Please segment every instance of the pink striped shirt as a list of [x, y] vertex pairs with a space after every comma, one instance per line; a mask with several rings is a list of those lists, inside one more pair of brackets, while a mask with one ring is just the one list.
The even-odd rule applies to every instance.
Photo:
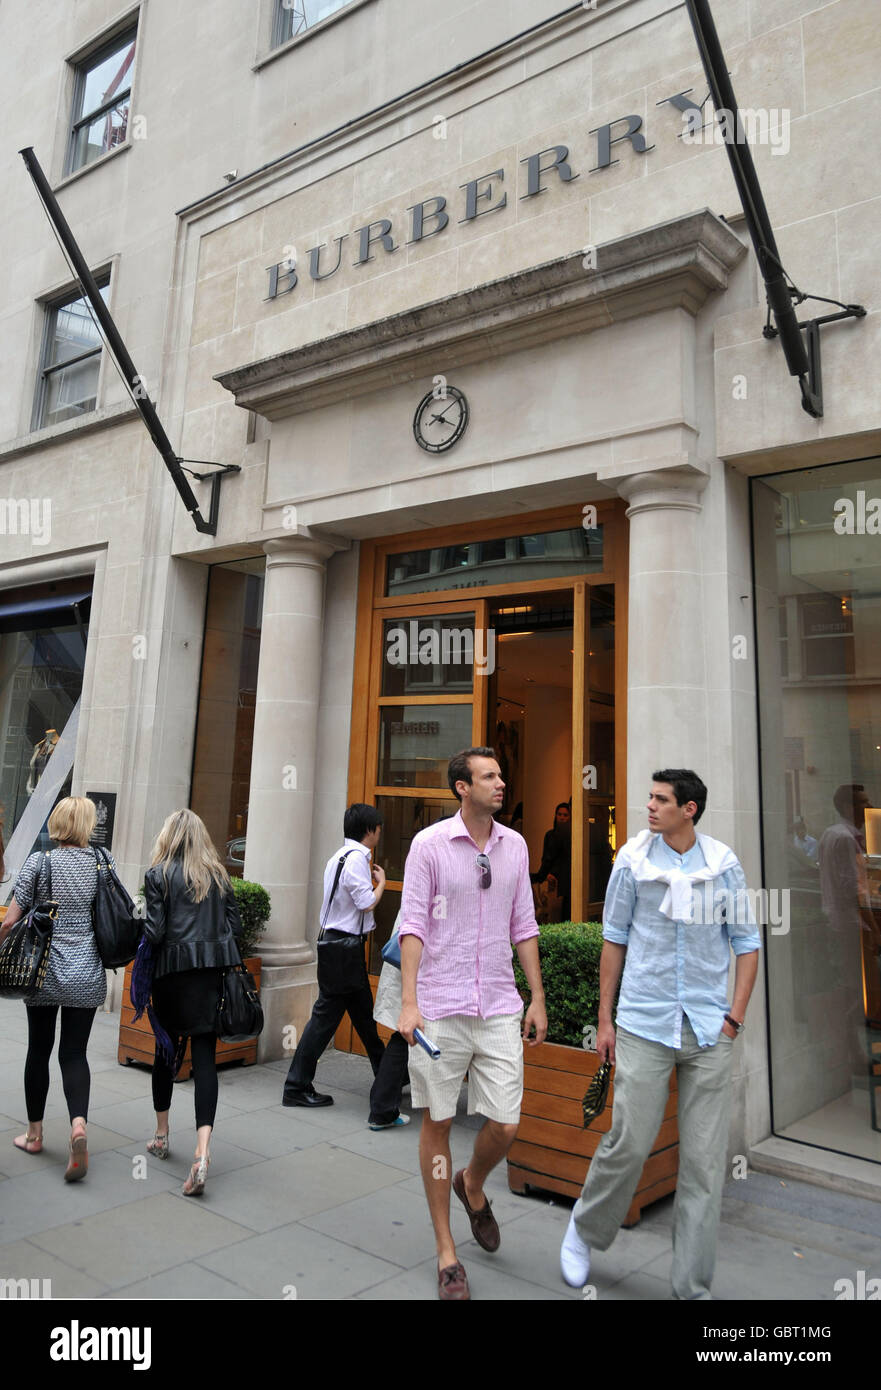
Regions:
[[433, 824], [415, 835], [405, 865], [399, 936], [416, 935], [424, 945], [417, 981], [417, 999], [420, 1011], [427, 1020], [459, 1015], [485, 1018], [519, 1012], [524, 1004], [515, 986], [511, 947], [538, 934], [525, 840], [516, 832], [495, 822], [483, 852], [488, 856], [493, 880], [488, 888], [480, 888], [482, 873], [476, 859], [480, 851], [464, 824], [460, 810], [454, 817]]

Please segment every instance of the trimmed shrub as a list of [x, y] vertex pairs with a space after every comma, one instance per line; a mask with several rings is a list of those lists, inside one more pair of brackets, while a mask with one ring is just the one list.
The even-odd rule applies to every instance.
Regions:
[[[603, 941], [601, 924], [595, 922], [579, 923], [566, 922], [540, 925], [539, 931], [539, 951], [548, 1020], [548, 1042], [582, 1047], [584, 1026], [597, 1025], [599, 1000], [599, 967]], [[526, 979], [515, 952], [514, 961], [515, 982], [524, 1000], [528, 1005], [530, 994]]]
[[255, 955], [259, 941], [264, 933], [271, 909], [270, 896], [264, 887], [258, 883], [233, 877], [232, 882], [243, 927], [243, 934], [240, 941], [240, 947], [243, 959]]

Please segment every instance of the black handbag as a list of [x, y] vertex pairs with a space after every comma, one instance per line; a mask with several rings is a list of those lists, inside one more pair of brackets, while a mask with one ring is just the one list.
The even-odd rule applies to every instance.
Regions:
[[52, 898], [51, 854], [45, 855], [48, 872], [48, 898], [36, 902], [36, 886], [40, 880], [38, 875], [35, 887], [35, 901], [31, 908], [11, 929], [0, 947], [0, 998], [21, 998], [41, 990], [45, 979], [52, 939], [53, 927], [58, 914], [58, 902]]
[[605, 1108], [611, 1081], [612, 1063], [605, 1059], [599, 1066], [582, 1100], [583, 1118], [583, 1128], [588, 1128], [590, 1124]]
[[[366, 981], [366, 970], [363, 951], [363, 933], [364, 914], [361, 913], [361, 933], [334, 933], [332, 937], [327, 934], [323, 923], [317, 942], [317, 977], [320, 991], [327, 995], [349, 994], [358, 991]], [[324, 921], [326, 922], [338, 885], [345, 859], [356, 850], [348, 850], [339, 859]]]
[[217, 1008], [216, 1033], [222, 1042], [243, 1042], [259, 1036], [264, 1026], [264, 1016], [254, 978], [243, 963], [225, 970], [222, 978], [221, 993]]
[[98, 870], [95, 896], [91, 908], [93, 926], [98, 952], [103, 965], [108, 969], [123, 967], [135, 959], [144, 923], [138, 918], [134, 902], [121, 882], [110, 863], [106, 850], [93, 847]]

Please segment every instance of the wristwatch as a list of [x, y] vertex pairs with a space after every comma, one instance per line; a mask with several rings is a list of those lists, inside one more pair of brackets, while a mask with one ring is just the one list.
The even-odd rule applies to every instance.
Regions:
[[739, 1022], [732, 1017], [728, 1012], [724, 1016], [724, 1021], [728, 1023], [735, 1031], [738, 1035], [745, 1027], [745, 1022]]

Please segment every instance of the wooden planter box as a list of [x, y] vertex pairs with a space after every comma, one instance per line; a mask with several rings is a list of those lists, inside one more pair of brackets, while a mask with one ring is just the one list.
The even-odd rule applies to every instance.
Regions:
[[[130, 983], [132, 964], [126, 966], [120, 1017], [118, 1060], [121, 1065], [140, 1063], [152, 1067], [154, 1056], [154, 1038], [146, 1011], [138, 1022], [134, 1022], [134, 1010], [130, 1000]], [[218, 1065], [233, 1062], [240, 1062], [244, 1065], [254, 1065], [257, 1060], [257, 1038], [245, 1042], [233, 1043], [217, 1042], [216, 1057]], [[245, 960], [245, 965], [252, 975], [259, 991], [261, 975], [261, 957], [252, 957]], [[184, 1060], [175, 1080], [180, 1081], [188, 1079], [192, 1071], [190, 1046], [188, 1042]]]
[[[582, 1098], [600, 1062], [596, 1054], [575, 1047], [546, 1043], [531, 1048], [524, 1042], [524, 1091], [521, 1118], [516, 1139], [507, 1157], [509, 1189], [520, 1194], [532, 1187], [578, 1198], [593, 1155], [603, 1134], [610, 1129], [614, 1082], [610, 1088], [607, 1106], [586, 1131], [583, 1127]], [[676, 1077], [674, 1069], [663, 1120], [623, 1225], [630, 1226], [638, 1222], [643, 1207], [675, 1190], [678, 1165], [678, 1138]]]

